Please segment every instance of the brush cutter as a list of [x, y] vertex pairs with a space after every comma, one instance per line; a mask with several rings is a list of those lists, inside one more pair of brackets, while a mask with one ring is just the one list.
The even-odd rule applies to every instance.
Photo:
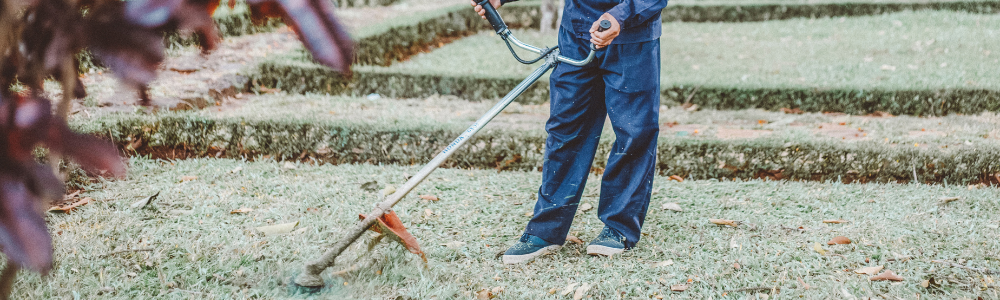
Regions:
[[[532, 64], [539, 61], [545, 61], [495, 105], [452, 142], [398, 189], [381, 202], [340, 240], [329, 249], [317, 260], [307, 263], [290, 284], [295, 292], [315, 293], [321, 290], [324, 284], [320, 274], [327, 268], [333, 265], [337, 256], [361, 236], [367, 229], [372, 228], [381, 233], [386, 234], [386, 230], [392, 231], [404, 240], [412, 240], [411, 236], [406, 232], [398, 218], [390, 209], [419, 184], [474, 135], [511, 103], [531, 85], [559, 63], [564, 63], [576, 66], [582, 66], [591, 62], [595, 56], [596, 46], [592, 45], [588, 56], [581, 60], [560, 56], [558, 47], [540, 48], [527, 44], [515, 38], [495, 8], [486, 0], [477, 3], [485, 9], [485, 16], [494, 30], [505, 42], [512, 55], [522, 64]], [[539, 55], [532, 60], [524, 60], [515, 53], [512, 44], [517, 47]], [[610, 22], [603, 19], [599, 25], [601, 31], [610, 28]], [[409, 250], [414, 251], [408, 244]]]

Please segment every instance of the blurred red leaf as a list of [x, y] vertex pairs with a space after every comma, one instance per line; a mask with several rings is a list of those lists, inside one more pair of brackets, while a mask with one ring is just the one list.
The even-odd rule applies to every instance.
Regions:
[[270, 17], [281, 16], [284, 20], [299, 36], [306, 48], [310, 50], [315, 60], [326, 66], [346, 74], [350, 74], [350, 65], [354, 59], [354, 45], [344, 28], [335, 18], [331, 2], [324, 0], [249, 0], [252, 17], [259, 20], [263, 17]]

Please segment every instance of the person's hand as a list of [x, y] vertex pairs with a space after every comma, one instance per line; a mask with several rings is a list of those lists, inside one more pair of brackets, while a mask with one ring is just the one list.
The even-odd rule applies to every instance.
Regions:
[[[591, 38], [591, 42], [599, 49], [611, 44], [612, 40], [618, 36], [620, 32], [620, 24], [614, 17], [607, 13], [604, 13], [598, 20], [593, 23], [590, 30]], [[602, 32], [598, 32], [600, 20], [608, 20], [611, 24], [610, 28]]]
[[[486, 19], [485, 15], [485, 11], [482, 7], [482, 6], [477, 4], [477, 1], [473, 0], [469, 0], [471, 1], [471, 5], [473, 6], [475, 11], [485, 20]], [[494, 8], [498, 8], [502, 5], [501, 4], [500, 0], [490, 0], [490, 5], [491, 3]]]

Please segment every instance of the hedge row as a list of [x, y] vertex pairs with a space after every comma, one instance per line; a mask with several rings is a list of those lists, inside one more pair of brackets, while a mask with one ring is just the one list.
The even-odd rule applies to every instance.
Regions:
[[875, 15], [912, 10], [946, 10], [988, 14], [1000, 13], [1000, 1], [918, 1], [866, 2], [854, 1], [815, 3], [783, 3], [779, 2], [769, 3], [727, 4], [682, 4], [668, 6], [660, 16], [664, 22], [678, 21], [687, 22], [753, 22], [799, 18], [846, 17]]
[[[159, 157], [183, 158], [193, 156], [232, 157], [252, 157], [264, 155], [280, 159], [314, 160], [336, 164], [359, 163], [412, 165], [425, 163], [462, 132], [462, 128], [447, 128], [433, 124], [401, 125], [369, 124], [307, 120], [219, 119], [189, 115], [155, 117], [137, 116], [108, 118], [77, 125], [84, 131], [109, 136], [129, 153]], [[1000, 145], [959, 146], [947, 148], [922, 148], [873, 142], [843, 142], [782, 137], [741, 140], [727, 140], [663, 137], [658, 145], [658, 173], [698, 179], [717, 178], [772, 178], [798, 180], [839, 180], [847, 182], [911, 182], [915, 171], [920, 182], [962, 184], [993, 181], [1000, 172]], [[541, 167], [545, 136], [543, 132], [494, 129], [481, 132], [473, 138], [446, 163], [446, 167], [477, 168], [495, 168], [501, 170], [537, 170]], [[594, 167], [603, 168], [611, 143], [605, 139], [600, 147]]]
[[398, 0], [334, 0], [333, 3], [338, 7], [354, 7], [377, 6], [386, 6], [394, 4], [400, 1]]
[[[957, 113], [964, 114], [975, 114], [985, 111], [1000, 111], [1000, 91], [981, 89], [895, 90], [861, 90], [790, 88], [764, 88], [665, 86], [662, 92], [663, 105], [677, 105], [689, 100], [700, 107], [724, 110], [755, 108], [774, 110], [782, 108], [796, 108], [810, 112], [842, 112], [852, 114], [866, 114], [880, 111], [898, 115], [938, 116]], [[359, 68], [350, 80], [321, 66], [292, 58], [281, 58], [264, 62], [250, 75], [255, 89], [261, 86], [276, 88], [293, 93], [319, 93], [365, 95], [371, 93], [397, 98], [415, 98], [436, 95], [453, 95], [473, 101], [487, 100], [500, 98], [516, 86], [522, 79], [518, 78], [489, 78], [379, 72]], [[527, 105], [548, 102], [548, 84], [540, 81], [530, 88], [516, 100]]]

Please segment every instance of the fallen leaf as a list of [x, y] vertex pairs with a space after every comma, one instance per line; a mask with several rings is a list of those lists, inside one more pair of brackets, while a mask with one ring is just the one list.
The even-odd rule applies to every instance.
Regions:
[[710, 222], [717, 225], [725, 225], [733, 227], [738, 227], [739, 222], [737, 221], [730, 220], [724, 219], [709, 219], [709, 223]]
[[582, 212], [586, 212], [592, 209], [593, 207], [592, 205], [588, 203], [585, 203], [580, 206], [580, 209]]
[[238, 167], [230, 171], [230, 173], [239, 173], [244, 168], [240, 167]]
[[903, 279], [904, 278], [896, 274], [890, 270], [887, 270], [882, 273], [873, 277], [870, 278], [871, 281], [887, 281], [885, 280], [894, 281], [902, 281]]
[[427, 217], [429, 217], [433, 215], [433, 211], [429, 209], [425, 209], [424, 211], [424, 215]]
[[941, 283], [937, 281], [932, 277], [926, 280], [925, 280], [920, 283], [921, 287], [928, 288], [937, 288], [941, 286]]
[[439, 201], [439, 199], [437, 196], [433, 195], [419, 195], [418, 197], [425, 200], [434, 201]]
[[741, 269], [741, 265], [738, 263], [733, 263], [732, 267], [737, 270]]
[[529, 217], [533, 217], [533, 212], [531, 211], [527, 211], [529, 212], [525, 212], [524, 215], [525, 216]]
[[822, 246], [818, 243], [814, 243], [813, 248], [813, 250], [820, 254], [821, 255], [825, 256], [826, 254], [826, 250], [822, 248]]
[[850, 244], [851, 240], [846, 237], [842, 236], [836, 236], [826, 243], [829, 245], [844, 244]]
[[251, 208], [242, 207], [229, 212], [232, 214], [247, 213], [253, 211], [253, 209]]
[[851, 221], [848, 221], [840, 219], [835, 219], [837, 220], [824, 220], [821, 222], [826, 223], [838, 224], [847, 223]]
[[665, 203], [662, 205], [662, 209], [666, 210], [670, 210], [679, 212], [683, 212], [683, 210], [678, 203]]
[[960, 197], [941, 197], [938, 199], [944, 203], [948, 203], [960, 200]]
[[798, 277], [797, 280], [800, 286], [805, 290], [811, 289], [810, 288], [810, 287], [807, 283], [803, 281], [801, 277]]
[[669, 260], [657, 262], [653, 264], [653, 267], [663, 267], [672, 265], [674, 263], [671, 259], [667, 259]]
[[683, 178], [677, 175], [672, 175], [670, 176], [669, 176], [668, 180], [673, 180], [679, 182], [683, 182], [684, 180]]
[[60, 212], [69, 213], [73, 209], [80, 206], [88, 204], [93, 200], [89, 197], [85, 197], [71, 202], [66, 202], [52, 207], [47, 210], [50, 212], [58, 211]]
[[297, 166], [291, 162], [285, 162], [282, 166], [283, 169], [288, 170], [297, 169]]
[[444, 246], [450, 249], [459, 249], [466, 244], [465, 242], [457, 241], [453, 241], [439, 245]]
[[780, 111], [786, 114], [802, 114], [805, 112], [800, 109], [798, 108], [791, 108], [793, 109], [785, 108], [781, 108]]
[[131, 208], [144, 208], [157, 198], [160, 192], [159, 191], [153, 195], [150, 196], [136, 202], [130, 205]]
[[565, 296], [574, 291], [578, 283], [571, 283], [571, 284], [567, 286], [560, 292], [560, 296]]
[[285, 223], [273, 225], [257, 227], [256, 229], [261, 232], [266, 236], [271, 236], [285, 234], [290, 233], [295, 227], [298, 223], [298, 221], [294, 221], [296, 222]]
[[553, 295], [558, 292], [559, 289], [557, 288], [553, 288], [548, 291], [549, 294], [553, 294]]
[[369, 181], [371, 182], [366, 182], [361, 185], [360, 188], [367, 191], [372, 192], [377, 191], [379, 186], [377, 181]]
[[499, 287], [499, 286], [491, 289], [491, 293], [495, 296], [496, 296], [503, 292], [504, 291], [504, 287]]
[[392, 185], [387, 185], [386, 187], [381, 190], [381, 192], [383, 196], [387, 196], [391, 195], [396, 192], [396, 188]]
[[476, 292], [476, 299], [479, 300], [487, 300], [491, 299], [495, 297], [489, 289], [482, 289]]
[[181, 182], [192, 181], [198, 178], [197, 176], [181, 176], [180, 179]]
[[572, 235], [568, 235], [566, 239], [568, 241], [578, 244], [583, 244], [584, 242], [580, 239], [577, 237]]
[[688, 285], [684, 284], [676, 284], [678, 285], [673, 285], [670, 287], [671, 291], [678, 292], [682, 292], [688, 289]]
[[860, 268], [856, 270], [854, 270], [855, 273], [860, 274], [874, 275], [879, 273], [879, 272], [885, 267], [880, 265], [878, 266], [873, 266]]
[[584, 283], [584, 284], [577, 288], [574, 293], [573, 299], [576, 300], [580, 300], [584, 298], [584, 297], [591, 287], [592, 286], [588, 283]]

